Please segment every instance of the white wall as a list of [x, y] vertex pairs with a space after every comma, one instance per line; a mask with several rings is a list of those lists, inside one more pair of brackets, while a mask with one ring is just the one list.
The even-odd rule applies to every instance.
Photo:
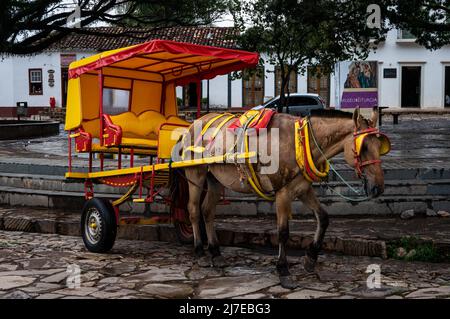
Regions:
[[13, 77], [14, 73], [13, 68], [13, 61], [11, 57], [5, 57], [4, 59], [0, 58], [0, 107], [11, 106], [15, 105], [14, 102], [14, 88]]
[[[62, 101], [61, 96], [62, 91], [61, 74], [61, 61], [60, 56], [61, 52], [44, 52], [39, 54], [27, 56], [16, 56], [4, 57], [0, 62], [0, 107], [15, 107], [17, 102], [28, 101], [28, 107], [38, 107], [49, 106], [49, 100], [52, 95], [56, 98], [56, 107], [61, 106]], [[42, 69], [43, 85], [43, 95], [29, 95], [29, 70], [35, 68]], [[94, 54], [94, 52], [64, 52], [64, 54], [75, 54], [77, 60]], [[54, 87], [49, 86], [49, 70], [54, 70]]]
[[[14, 73], [13, 77], [14, 89], [14, 100], [13, 107], [19, 101], [27, 101], [29, 107], [38, 106], [49, 106], [49, 100], [50, 96], [54, 96], [56, 99], [56, 103], [59, 107], [61, 103], [61, 76], [60, 57], [59, 53], [42, 53], [37, 55], [24, 57], [20, 56], [13, 57], [13, 63]], [[43, 85], [43, 95], [29, 95], [29, 68], [38, 68], [42, 69]], [[54, 86], [50, 88], [48, 81], [49, 75], [48, 70], [54, 70]]]
[[[209, 80], [210, 95], [209, 99], [210, 107], [213, 108], [224, 108], [228, 107], [228, 78], [227, 74], [222, 76], [217, 76], [216, 78]], [[205, 88], [204, 94], [205, 96], [207, 92]]]
[[[413, 65], [422, 66], [421, 103], [421, 108], [438, 107], [444, 107], [444, 71], [445, 65], [450, 65], [450, 46], [445, 46], [439, 50], [431, 51], [410, 41], [401, 40], [397, 40], [397, 30], [391, 30], [388, 34], [385, 42], [379, 45], [378, 49], [374, 52], [369, 53], [367, 60], [374, 60], [378, 61], [378, 76], [379, 82], [378, 86], [380, 106], [400, 107], [401, 103], [401, 67], [405, 65]], [[340, 90], [336, 83], [339, 76], [339, 67], [337, 67], [334, 74], [331, 79], [331, 105], [335, 106], [339, 105], [339, 100]], [[383, 79], [383, 68], [397, 68], [397, 78], [393, 79]], [[342, 67], [340, 72], [347, 72]]]

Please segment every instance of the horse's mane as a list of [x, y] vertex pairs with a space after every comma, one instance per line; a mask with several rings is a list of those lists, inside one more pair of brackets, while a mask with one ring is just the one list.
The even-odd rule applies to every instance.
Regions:
[[350, 119], [354, 116], [353, 115], [352, 113], [333, 109], [318, 109], [314, 110], [311, 110], [311, 116], [323, 117], [336, 118], [341, 118]]

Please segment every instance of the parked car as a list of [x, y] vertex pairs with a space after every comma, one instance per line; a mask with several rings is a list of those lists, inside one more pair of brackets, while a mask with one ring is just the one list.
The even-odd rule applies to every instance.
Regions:
[[[308, 93], [290, 93], [288, 101], [288, 107], [283, 107], [283, 113], [288, 113], [297, 116], [305, 116], [310, 115], [311, 110], [320, 109], [326, 108], [325, 102], [318, 94]], [[277, 96], [272, 99], [268, 101], [261, 105], [255, 107], [252, 109], [260, 109], [265, 108], [278, 109], [280, 101], [280, 96]]]

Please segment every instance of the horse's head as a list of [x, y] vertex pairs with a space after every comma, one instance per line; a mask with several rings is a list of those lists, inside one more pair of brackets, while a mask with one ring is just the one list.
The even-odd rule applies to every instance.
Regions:
[[348, 164], [355, 168], [357, 175], [363, 180], [365, 189], [367, 195], [373, 197], [377, 197], [384, 192], [384, 174], [381, 165], [381, 156], [389, 152], [390, 148], [390, 142], [387, 136], [379, 132], [376, 126], [378, 118], [378, 109], [374, 107], [370, 120], [364, 119], [357, 108], [353, 113], [354, 131], [352, 136], [345, 145], [344, 154], [346, 160]]

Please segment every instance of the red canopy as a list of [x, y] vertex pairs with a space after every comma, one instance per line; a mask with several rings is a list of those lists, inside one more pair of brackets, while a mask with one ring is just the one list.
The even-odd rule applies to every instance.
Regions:
[[208, 46], [197, 45], [164, 40], [154, 40], [148, 42], [120, 49], [104, 52], [72, 63], [69, 70], [69, 78], [76, 78], [85, 73], [96, 74], [98, 69], [102, 68], [104, 73], [113, 72], [117, 76], [121, 76], [125, 78], [139, 78], [153, 74], [152, 81], [165, 82], [174, 82], [178, 85], [183, 85], [187, 83], [204, 79], [208, 79], [242, 69], [255, 67], [259, 59], [259, 53]]

